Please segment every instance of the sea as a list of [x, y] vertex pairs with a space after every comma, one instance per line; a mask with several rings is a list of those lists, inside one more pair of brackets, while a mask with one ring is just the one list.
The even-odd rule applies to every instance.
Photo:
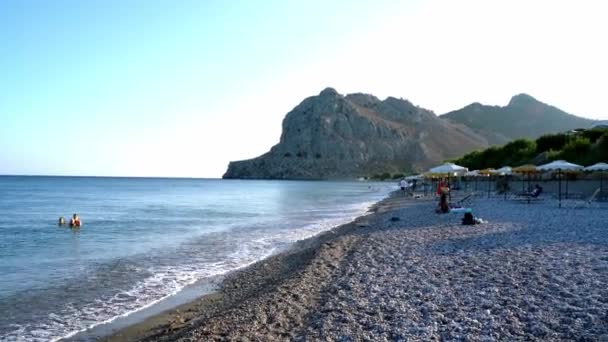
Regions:
[[[354, 181], [303, 181], [73, 177], [0, 176], [0, 341], [49, 341], [60, 340], [134, 314], [180, 294], [188, 288], [251, 264], [287, 248], [295, 242], [312, 236], [365, 214], [372, 204], [386, 197], [396, 184]], [[58, 219], [62, 215], [68, 220], [76, 212], [84, 223], [79, 230], [57, 225]]]

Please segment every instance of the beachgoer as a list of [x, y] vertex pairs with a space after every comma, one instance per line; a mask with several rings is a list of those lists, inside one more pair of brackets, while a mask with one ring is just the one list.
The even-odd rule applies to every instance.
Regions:
[[440, 197], [440, 201], [436, 210], [437, 213], [448, 213], [449, 211], [449, 205], [447, 199], [447, 195], [444, 193], [442, 193]]
[[82, 223], [79, 217], [76, 213], [74, 213], [72, 218], [70, 222], [70, 226], [73, 227], [79, 227], [83, 224]]
[[58, 225], [60, 226], [65, 225], [66, 221], [65, 223], [65, 218], [62, 216], [60, 216], [58, 221]]
[[473, 225], [477, 223], [473, 214], [469, 212], [465, 212], [464, 216], [462, 220], [462, 224], [465, 225]]
[[533, 197], [537, 197], [542, 192], [543, 188], [537, 184], [536, 184], [531, 194]]
[[447, 185], [446, 181], [443, 179], [442, 179], [438, 182], [437, 191], [437, 195], [441, 195], [441, 194], [449, 192], [449, 188]]
[[406, 192], [407, 183], [405, 179], [402, 179], [399, 184], [402, 191], [405, 196]]

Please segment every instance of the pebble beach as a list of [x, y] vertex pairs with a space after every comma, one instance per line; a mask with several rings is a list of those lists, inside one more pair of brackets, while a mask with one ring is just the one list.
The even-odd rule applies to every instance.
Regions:
[[583, 208], [575, 208], [579, 203], [566, 201], [560, 210], [552, 197], [530, 204], [501, 198], [473, 197], [464, 204], [486, 223], [474, 225], [461, 225], [462, 214], [434, 214], [436, 200], [405, 197], [396, 194], [377, 204], [370, 215], [298, 243], [288, 251], [271, 257], [226, 277], [220, 284], [217, 292], [116, 333], [107, 340], [114, 341], [131, 340], [166, 341], [252, 340], [276, 341], [299, 340], [356, 341], [456, 340], [479, 341], [504, 340], [608, 340], [608, 203], [599, 203]]

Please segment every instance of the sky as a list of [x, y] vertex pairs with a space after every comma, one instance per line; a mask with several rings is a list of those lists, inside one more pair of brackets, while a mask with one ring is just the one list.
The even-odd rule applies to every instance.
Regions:
[[0, 0], [0, 174], [221, 178], [231, 160], [249, 159], [264, 153], [279, 141], [283, 117], [300, 102], [330, 86], [343, 94], [358, 92], [405, 98], [440, 115], [476, 102], [492, 105], [506, 105], [513, 94], [526, 93], [572, 114], [595, 119], [608, 120], [608, 102], [604, 100], [608, 82], [607, 5], [604, 1], [500, 1], [484, 0], [442, 1], [370, 0], [332, 1], [98, 0]]

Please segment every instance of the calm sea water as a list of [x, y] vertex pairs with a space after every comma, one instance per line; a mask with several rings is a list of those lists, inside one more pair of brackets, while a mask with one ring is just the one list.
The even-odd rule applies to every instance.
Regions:
[[[355, 182], [258, 181], [219, 180], [61, 177], [20, 177], [0, 176], [0, 314], [0, 340], [52, 340], [64, 337], [141, 309], [178, 292], [189, 284], [245, 266], [287, 247], [292, 243], [351, 220], [365, 212], [371, 204], [383, 198], [394, 188], [394, 184]], [[69, 217], [77, 212], [83, 220], [83, 228], [76, 230], [55, 225], [59, 216]]]

